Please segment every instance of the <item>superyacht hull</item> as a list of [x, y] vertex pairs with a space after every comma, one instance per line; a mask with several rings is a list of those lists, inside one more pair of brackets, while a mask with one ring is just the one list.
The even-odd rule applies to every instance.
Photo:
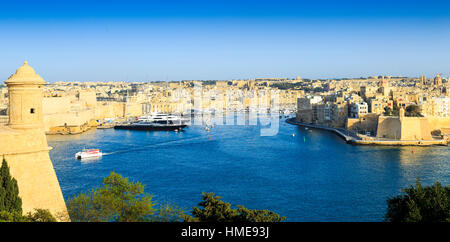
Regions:
[[113, 127], [115, 128], [113, 129], [135, 130], [139, 130], [156, 131], [168, 131], [181, 130], [187, 126], [188, 125], [168, 125], [164, 126], [150, 125], [117, 125]]

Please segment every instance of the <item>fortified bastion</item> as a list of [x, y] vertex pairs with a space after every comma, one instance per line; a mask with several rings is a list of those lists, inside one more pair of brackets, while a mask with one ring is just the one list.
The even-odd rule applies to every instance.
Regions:
[[0, 126], [0, 159], [5, 159], [10, 169], [11, 174], [17, 181], [19, 189], [19, 195], [22, 200], [22, 208], [24, 213], [32, 212], [36, 209], [48, 209], [56, 217], [68, 219], [67, 209], [64, 200], [49, 154], [50, 147], [48, 146], [43, 126], [43, 121], [42, 104], [43, 96], [42, 87], [46, 83], [25, 61], [24, 65], [18, 68], [15, 74], [11, 75], [5, 83], [8, 87], [9, 101], [9, 121], [8, 126]]

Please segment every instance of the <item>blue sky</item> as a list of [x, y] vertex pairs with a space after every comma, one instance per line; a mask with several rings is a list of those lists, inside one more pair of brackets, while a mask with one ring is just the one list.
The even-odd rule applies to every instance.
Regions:
[[173, 80], [190, 80], [194, 79], [215, 80], [268, 77], [334, 78], [379, 75], [433, 76], [438, 72], [450, 77], [450, 4], [443, 1], [304, 1], [213, 1], [82, 1], [6, 1], [0, 0], [0, 80], [6, 80], [26, 59], [46, 81], [54, 81]]

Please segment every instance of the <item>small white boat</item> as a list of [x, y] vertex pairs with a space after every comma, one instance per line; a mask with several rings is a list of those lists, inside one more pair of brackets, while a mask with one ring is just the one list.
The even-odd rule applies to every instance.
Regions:
[[83, 149], [83, 151], [76, 153], [75, 156], [76, 159], [83, 159], [92, 158], [101, 157], [102, 155], [102, 151], [101, 153], [99, 149]]

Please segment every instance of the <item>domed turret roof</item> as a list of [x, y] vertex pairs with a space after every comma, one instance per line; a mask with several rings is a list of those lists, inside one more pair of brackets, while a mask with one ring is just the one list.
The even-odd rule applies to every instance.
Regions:
[[5, 83], [8, 85], [9, 84], [45, 84], [45, 82], [39, 75], [35, 73], [34, 69], [28, 65], [27, 61], [25, 61], [23, 66], [22, 66], [17, 69], [15, 74], [11, 75]]

